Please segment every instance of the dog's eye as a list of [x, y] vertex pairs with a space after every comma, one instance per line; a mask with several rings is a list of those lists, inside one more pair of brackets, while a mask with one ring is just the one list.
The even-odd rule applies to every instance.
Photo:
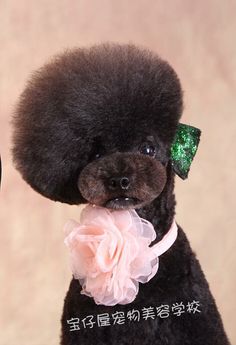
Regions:
[[147, 155], [153, 157], [155, 156], [156, 150], [155, 146], [151, 143], [150, 142], [146, 142], [144, 143], [140, 146], [139, 151], [142, 154]]
[[101, 138], [99, 137], [97, 137], [93, 139], [92, 147], [89, 159], [90, 159], [90, 161], [99, 159], [100, 158], [105, 155], [105, 149], [101, 142]]
[[90, 155], [90, 160], [96, 160], [103, 156], [103, 153], [101, 152], [95, 152]]

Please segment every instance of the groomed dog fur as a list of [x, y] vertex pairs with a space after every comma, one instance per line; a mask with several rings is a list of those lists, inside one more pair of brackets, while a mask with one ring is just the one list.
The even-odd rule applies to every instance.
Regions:
[[[140, 216], [150, 221], [156, 228], [158, 242], [168, 230], [175, 216], [174, 174], [170, 158], [170, 150], [183, 108], [181, 87], [177, 76], [169, 64], [147, 50], [142, 50], [132, 45], [119, 45], [105, 44], [86, 49], [76, 49], [60, 55], [33, 75], [21, 97], [14, 116], [13, 155], [16, 166], [24, 178], [36, 191], [53, 200], [72, 204], [89, 203], [116, 209], [135, 208]], [[177, 241], [160, 259], [160, 267], [156, 276], [146, 284], [141, 284], [137, 297], [133, 303], [111, 307], [96, 305], [93, 299], [80, 294], [81, 288], [79, 282], [72, 278], [69, 290], [66, 296], [62, 318], [61, 345], [102, 345], [107, 344], [118, 345], [144, 345], [148, 344], [168, 345], [225, 345], [229, 343], [225, 334], [220, 316], [203, 273], [184, 233], [180, 227]], [[185, 312], [180, 316], [172, 315], [167, 318], [156, 318], [106, 327], [94, 327], [71, 333], [67, 321], [73, 318], [121, 311], [126, 313], [133, 309], [141, 311], [144, 307], [164, 305], [172, 305], [178, 302], [187, 303], [194, 300], [200, 302], [201, 311], [194, 314]]]

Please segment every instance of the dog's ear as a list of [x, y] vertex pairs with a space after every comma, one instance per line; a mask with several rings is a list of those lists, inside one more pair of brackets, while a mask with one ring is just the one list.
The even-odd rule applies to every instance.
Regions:
[[200, 129], [184, 124], [179, 124], [177, 130], [174, 140], [171, 147], [171, 159], [173, 168], [176, 174], [183, 179], [187, 179], [188, 175], [192, 161], [196, 153], [199, 144], [201, 132]]

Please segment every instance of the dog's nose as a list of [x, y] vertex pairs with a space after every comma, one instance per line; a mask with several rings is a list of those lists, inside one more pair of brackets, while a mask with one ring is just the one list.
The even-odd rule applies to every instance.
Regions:
[[130, 181], [128, 177], [112, 177], [111, 179], [110, 177], [109, 184], [108, 182], [110, 188], [114, 190], [120, 188], [124, 190], [126, 190], [128, 189], [130, 185]]

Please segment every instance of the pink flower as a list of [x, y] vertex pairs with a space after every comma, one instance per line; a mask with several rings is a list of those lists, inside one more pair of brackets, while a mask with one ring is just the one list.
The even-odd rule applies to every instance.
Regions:
[[151, 223], [139, 217], [134, 210], [109, 210], [105, 208], [88, 205], [82, 210], [80, 224], [70, 220], [66, 225], [66, 234], [65, 243], [68, 247], [70, 251], [70, 258], [72, 271], [75, 279], [79, 280], [82, 287], [81, 293], [94, 298], [96, 304], [101, 304], [111, 306], [118, 304], [127, 304], [132, 302], [138, 293], [139, 286], [139, 282], [144, 283], [149, 281], [156, 273], [158, 269], [158, 253], [160, 256], [160, 245], [158, 251], [153, 250], [155, 246], [150, 248], [149, 246], [156, 237], [155, 231]]

